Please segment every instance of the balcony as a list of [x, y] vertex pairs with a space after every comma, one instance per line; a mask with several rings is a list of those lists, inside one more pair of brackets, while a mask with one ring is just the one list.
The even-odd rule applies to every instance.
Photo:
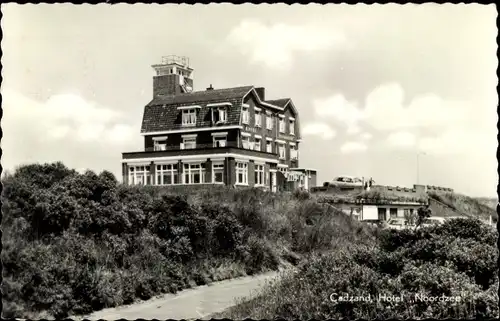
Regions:
[[181, 148], [181, 145], [168, 145], [164, 147], [164, 150], [150, 150], [138, 152], [130, 152], [122, 153], [122, 159], [132, 159], [161, 157], [178, 156], [198, 155], [211, 154], [222, 154], [231, 153], [249, 156], [278, 160], [278, 156], [277, 154], [238, 147], [237, 141], [227, 141], [224, 147], [222, 143], [215, 147], [213, 143], [207, 144], [196, 144], [196, 148]]
[[278, 139], [293, 141], [297, 140], [297, 137], [296, 136], [287, 134], [281, 132], [279, 133], [278, 134]]

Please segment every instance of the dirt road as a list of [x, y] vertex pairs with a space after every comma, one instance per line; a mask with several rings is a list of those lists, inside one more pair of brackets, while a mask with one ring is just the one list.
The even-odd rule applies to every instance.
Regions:
[[109, 320], [117, 320], [122, 318], [132, 320], [140, 318], [145, 319], [157, 319], [161, 320], [170, 319], [200, 319], [221, 311], [235, 304], [235, 299], [252, 295], [268, 281], [277, 277], [279, 272], [270, 272], [256, 276], [240, 278], [218, 282], [207, 285], [181, 291], [176, 294], [168, 294], [153, 298], [147, 301], [138, 302], [130, 305], [113, 308], [105, 309], [83, 317], [71, 317], [75, 320], [89, 319], [94, 320], [102, 319]]

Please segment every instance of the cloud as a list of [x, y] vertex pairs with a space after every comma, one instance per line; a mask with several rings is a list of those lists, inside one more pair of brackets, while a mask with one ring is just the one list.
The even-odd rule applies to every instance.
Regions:
[[361, 134], [361, 138], [364, 140], [369, 140], [374, 136], [370, 133], [366, 132]]
[[412, 133], [405, 131], [399, 131], [390, 134], [387, 139], [388, 143], [390, 146], [406, 148], [407, 147], [411, 147], [415, 145], [417, 140], [416, 136]]
[[347, 128], [347, 133], [352, 134], [359, 133], [361, 129], [358, 125], [359, 121], [363, 119], [364, 116], [362, 110], [358, 108], [356, 102], [350, 102], [341, 94], [335, 94], [335, 95], [322, 99], [317, 99], [313, 101], [313, 106], [317, 115], [321, 117], [330, 117], [345, 125]]
[[302, 134], [306, 136], [319, 136], [326, 140], [330, 140], [336, 136], [336, 132], [328, 125], [324, 123], [320, 122], [317, 122], [313, 123], [309, 123], [304, 126], [302, 130]]
[[488, 157], [492, 159], [496, 158], [496, 153], [498, 146], [496, 131], [489, 134], [477, 131], [473, 131], [462, 128], [454, 128], [446, 131], [439, 135], [432, 137], [423, 137], [418, 142], [418, 146], [419, 150], [435, 155], [451, 154], [454, 155], [483, 155], [483, 157]]
[[342, 153], [346, 154], [353, 153], [363, 152], [367, 150], [367, 145], [363, 143], [359, 142], [347, 142], [343, 144], [340, 149]]
[[345, 35], [340, 31], [322, 26], [310, 25], [299, 26], [280, 23], [276, 23], [272, 25], [267, 25], [256, 19], [244, 19], [237, 26], [232, 29], [227, 38], [228, 43], [238, 48], [242, 54], [249, 56], [254, 63], [263, 63], [272, 68], [283, 69], [288, 69], [292, 65], [294, 52], [314, 52], [336, 48], [344, 48], [347, 41]]
[[471, 107], [462, 101], [445, 100], [438, 96], [432, 93], [428, 93], [416, 96], [411, 101], [406, 107], [403, 102], [405, 97], [403, 88], [398, 83], [390, 83], [378, 87], [368, 94], [365, 104], [364, 115], [365, 120], [372, 126], [379, 130], [394, 130], [412, 128], [435, 128], [456, 126], [467, 121], [469, 115], [472, 111]]
[[29, 163], [63, 161], [68, 167], [81, 168], [90, 168], [98, 172], [104, 169], [115, 168], [119, 169], [121, 152], [133, 150], [135, 145], [133, 137], [136, 130], [123, 122], [121, 113], [96, 103], [88, 101], [77, 95], [69, 94], [60, 94], [54, 95], [45, 101], [39, 101], [27, 97], [17, 91], [6, 88], [1, 88], [3, 109], [2, 128], [4, 134], [1, 143], [4, 153], [2, 159], [2, 167], [11, 170], [19, 165]]
[[[498, 105], [498, 97], [492, 97], [488, 100], [480, 101], [474, 101], [445, 99], [433, 93], [418, 94], [406, 103], [404, 89], [397, 83], [388, 83], [376, 87], [367, 95], [364, 106], [358, 106], [357, 102], [349, 101], [341, 94], [336, 93], [329, 97], [314, 100], [313, 104], [316, 114], [323, 119], [329, 117], [345, 125], [348, 134], [360, 132], [362, 125], [368, 125], [379, 131], [389, 132], [386, 145], [395, 148], [407, 148], [413, 146], [423, 149], [436, 151], [436, 153], [464, 153], [468, 150], [474, 150], [481, 147], [471, 137], [482, 142], [492, 137], [496, 139], [496, 117], [492, 117], [494, 108]], [[490, 148], [496, 149], [496, 145], [489, 143]], [[449, 144], [457, 145], [460, 141], [460, 147], [453, 147]], [[415, 132], [427, 134], [415, 135]]]
[[131, 128], [120, 123], [121, 114], [109, 108], [101, 106], [94, 102], [90, 102], [75, 94], [58, 94], [51, 96], [46, 102], [41, 102], [28, 98], [13, 90], [7, 89], [2, 89], [2, 93], [4, 112], [3, 126], [10, 129], [14, 124], [23, 126], [36, 134], [37, 138], [42, 141], [54, 141], [70, 138], [80, 142], [94, 142], [101, 143], [109, 139], [113, 140], [114, 133], [117, 127], [124, 137], [130, 137]]

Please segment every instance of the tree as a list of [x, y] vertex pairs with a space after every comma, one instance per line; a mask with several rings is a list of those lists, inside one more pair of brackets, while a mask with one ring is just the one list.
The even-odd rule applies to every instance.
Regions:
[[428, 205], [420, 207], [417, 211], [416, 223], [416, 227], [418, 227], [428, 218], [432, 215], [432, 211]]

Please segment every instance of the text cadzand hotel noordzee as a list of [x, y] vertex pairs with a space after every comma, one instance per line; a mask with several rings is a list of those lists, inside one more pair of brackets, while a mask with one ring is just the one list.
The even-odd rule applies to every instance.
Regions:
[[342, 294], [332, 293], [329, 298], [331, 302], [337, 303], [340, 302], [372, 302], [376, 301], [397, 302], [409, 301], [410, 302], [461, 302], [461, 296], [431, 296], [420, 294], [416, 294], [409, 297], [406, 297], [402, 294], [398, 296], [392, 295], [380, 294], [376, 296], [372, 296], [371, 294], [365, 295], [358, 295], [354, 296], [347, 294]]

